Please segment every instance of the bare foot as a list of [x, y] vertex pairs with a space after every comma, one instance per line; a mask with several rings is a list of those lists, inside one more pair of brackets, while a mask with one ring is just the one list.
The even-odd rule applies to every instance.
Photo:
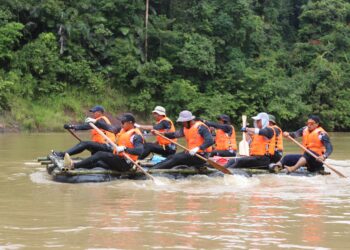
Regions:
[[291, 167], [286, 166], [285, 168], [286, 168], [289, 173], [296, 171], [295, 170], [295, 169], [292, 165]]
[[68, 170], [70, 170], [74, 169], [74, 164], [72, 160], [69, 155], [70, 154], [65, 153], [64, 158], [64, 168]]

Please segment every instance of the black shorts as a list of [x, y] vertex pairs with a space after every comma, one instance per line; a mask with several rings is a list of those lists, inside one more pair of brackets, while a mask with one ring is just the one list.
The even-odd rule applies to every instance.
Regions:
[[[306, 152], [303, 155], [307, 162], [307, 167], [308, 171], [313, 172], [317, 172], [321, 170], [324, 170], [323, 163], [317, 160], [312, 156]], [[316, 155], [318, 154], [313, 153]]]
[[289, 154], [287, 155], [281, 160], [282, 166], [292, 166], [296, 164], [301, 157], [303, 157], [305, 158], [307, 162], [306, 166], [308, 171], [313, 172], [317, 172], [321, 170], [324, 170], [323, 163], [318, 161], [312, 156], [306, 153], [302, 154], [304, 155], [298, 154]]

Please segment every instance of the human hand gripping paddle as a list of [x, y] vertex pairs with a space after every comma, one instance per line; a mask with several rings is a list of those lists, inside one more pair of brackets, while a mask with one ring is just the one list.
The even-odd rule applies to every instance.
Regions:
[[[320, 158], [308, 149], [293, 138], [289, 135], [287, 137], [295, 143], [309, 154], [315, 158], [318, 159]], [[330, 165], [323, 160], [321, 162], [334, 172], [339, 176], [344, 178], [348, 178], [347, 177]]]
[[[136, 162], [126, 154], [123, 152], [122, 151], [123, 156], [129, 160], [131, 162], [142, 172], [149, 178], [157, 185], [165, 185], [159, 180], [158, 180], [151, 175], [145, 170]], [[115, 148], [117, 148], [117, 145], [109, 138], [94, 124], [90, 122], [89, 125], [94, 129], [105, 139]]]
[[[243, 135], [242, 140], [239, 144], [239, 155], [244, 156], [249, 156], [249, 145], [247, 141], [246, 140], [246, 132], [243, 132]], [[242, 115], [242, 127], [244, 128], [246, 127], [246, 123], [247, 117], [246, 115]]]
[[[197, 153], [194, 155], [196, 156], [204, 161], [205, 161], [212, 166], [225, 174], [233, 175], [232, 174], [228, 169], [221, 165], [211, 160], [204, 157]], [[182, 145], [166, 137], [162, 134], [155, 130], [152, 130], [153, 133], [163, 138], [180, 147], [187, 151], [189, 151], [191, 150]]]

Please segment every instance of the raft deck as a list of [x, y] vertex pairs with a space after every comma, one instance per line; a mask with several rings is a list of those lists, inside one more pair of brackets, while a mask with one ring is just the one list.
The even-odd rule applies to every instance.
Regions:
[[[69, 183], [96, 182], [104, 182], [121, 179], [146, 179], [146, 176], [140, 171], [130, 170], [132, 171], [122, 172], [98, 167], [90, 169], [78, 168], [79, 169], [68, 170], [63, 167], [63, 160], [50, 154], [49, 156], [37, 158], [39, 162], [46, 167], [48, 174], [51, 175], [54, 181]], [[196, 175], [219, 176], [223, 176], [223, 173], [213, 168], [209, 165], [199, 168], [184, 166], [180, 166], [170, 169], [151, 169], [150, 167], [155, 164], [147, 160], [143, 161], [139, 161], [139, 164], [146, 169], [148, 173], [154, 176], [160, 176], [178, 179]], [[255, 167], [257, 168], [241, 169], [229, 169], [235, 175], [242, 175], [248, 177], [255, 175], [267, 174], [271, 174], [266, 167]], [[308, 176], [308, 177], [317, 175], [317, 173], [311, 173], [306, 171], [289, 174], [295, 176]], [[73, 161], [79, 161], [83, 158], [73, 158]]]

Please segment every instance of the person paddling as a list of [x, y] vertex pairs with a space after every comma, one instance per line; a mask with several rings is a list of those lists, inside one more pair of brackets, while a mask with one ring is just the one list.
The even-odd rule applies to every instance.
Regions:
[[222, 114], [217, 117], [218, 123], [207, 121], [204, 122], [208, 127], [215, 128], [215, 150], [214, 150], [210, 153], [210, 157], [215, 156], [220, 156], [225, 157], [236, 156], [237, 146], [235, 129], [234, 129], [233, 125], [231, 125], [229, 116], [225, 114]]
[[[115, 133], [119, 131], [121, 127], [112, 127], [110, 120], [104, 115], [105, 110], [102, 106], [98, 105], [89, 110], [92, 114], [93, 118], [87, 118], [84, 124], [77, 125], [65, 124], [64, 127], [65, 129], [80, 130], [91, 130], [91, 141], [83, 141], [79, 143], [71, 148], [63, 152], [55, 151], [52, 152], [53, 155], [59, 157], [64, 157], [65, 153], [72, 155], [78, 154], [86, 150], [90, 151], [92, 155], [93, 154], [99, 151], [111, 151], [112, 149], [111, 145], [108, 144], [104, 138], [95, 131], [90, 129], [92, 128], [87, 123], [93, 120], [97, 127], [102, 128], [102, 131], [113, 141], [115, 141]], [[111, 132], [105, 129], [113, 131]]]
[[302, 154], [288, 154], [280, 161], [272, 167], [275, 172], [285, 167], [288, 172], [293, 172], [303, 166], [306, 166], [309, 172], [324, 172], [323, 161], [329, 157], [333, 150], [333, 146], [327, 133], [320, 125], [320, 120], [319, 116], [315, 115], [310, 115], [305, 126], [294, 132], [284, 132], [283, 136], [287, 137], [289, 136], [293, 138], [302, 137], [302, 143], [305, 147], [316, 155], [317, 159], [309, 154], [307, 151]]
[[134, 116], [130, 113], [125, 113], [121, 118], [122, 127], [121, 131], [117, 135], [118, 138], [117, 147], [113, 149], [113, 152], [100, 151], [85, 159], [79, 162], [74, 163], [70, 158], [69, 154], [66, 153], [64, 159], [64, 167], [68, 169], [81, 168], [87, 168], [89, 169], [98, 166], [115, 170], [120, 171], [127, 171], [131, 169], [133, 165], [131, 161], [124, 157], [124, 154], [126, 154], [134, 161], [138, 160], [138, 158], [142, 153], [144, 149], [144, 139], [140, 130], [135, 127], [135, 120]]
[[269, 117], [267, 113], [262, 112], [252, 118], [254, 121], [254, 128], [250, 128], [244, 127], [240, 130], [243, 132], [246, 132], [250, 138], [248, 138], [250, 156], [244, 157], [239, 158], [230, 160], [226, 165], [226, 167], [233, 168], [245, 168], [260, 167], [264, 167], [268, 168], [270, 161], [270, 155], [274, 153], [274, 147], [269, 146], [275, 134], [273, 129], [269, 125]]
[[273, 141], [275, 142], [274, 145], [270, 145], [273, 146], [275, 148], [274, 152], [275, 153], [270, 156], [271, 163], [277, 163], [282, 158], [283, 154], [283, 135], [282, 137], [283, 132], [281, 128], [276, 124], [276, 119], [274, 115], [269, 114], [269, 126], [273, 128], [275, 132], [275, 138]]
[[165, 136], [171, 139], [176, 138], [185, 137], [187, 144], [188, 151], [177, 153], [173, 155], [168, 156], [167, 159], [153, 166], [153, 169], [169, 169], [175, 166], [179, 165], [183, 165], [199, 167], [203, 166], [207, 162], [194, 155], [199, 154], [202, 156], [207, 158], [212, 149], [211, 146], [215, 143], [209, 129], [204, 123], [200, 121], [196, 121], [195, 118], [190, 111], [186, 110], [180, 112], [177, 122], [183, 123], [181, 129], [171, 133], [164, 133]]
[[[139, 125], [140, 128], [146, 130], [150, 130], [154, 129], [161, 133], [175, 132], [175, 128], [173, 123], [166, 115], [166, 111], [164, 107], [160, 106], [156, 106], [152, 113], [154, 118], [157, 123], [153, 126], [149, 125]], [[145, 143], [144, 148], [144, 152], [138, 159], [143, 159], [147, 157], [150, 153], [154, 153], [159, 154], [165, 157], [176, 153], [176, 146], [169, 141], [159, 136], [156, 136], [156, 143]], [[173, 140], [176, 142], [176, 139]]]

